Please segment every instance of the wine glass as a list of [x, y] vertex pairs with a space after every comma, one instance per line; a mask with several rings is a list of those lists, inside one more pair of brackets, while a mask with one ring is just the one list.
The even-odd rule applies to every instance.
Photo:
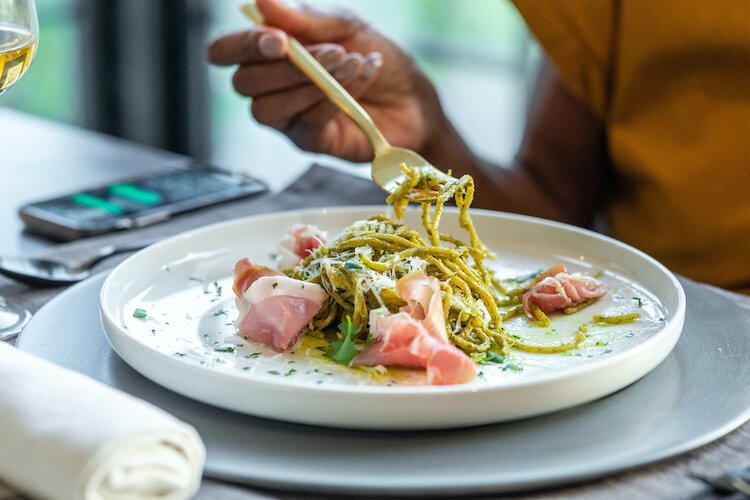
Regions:
[[36, 53], [39, 34], [37, 15], [34, 0], [0, 0], [0, 96], [5, 92], [22, 77], [29, 67]]
[[[34, 0], [0, 0], [0, 96], [4, 93], [20, 79], [28, 69], [36, 53], [39, 35], [38, 21]], [[0, 340], [6, 340], [18, 334], [29, 320], [31, 315], [28, 310], [19, 304], [0, 296]]]

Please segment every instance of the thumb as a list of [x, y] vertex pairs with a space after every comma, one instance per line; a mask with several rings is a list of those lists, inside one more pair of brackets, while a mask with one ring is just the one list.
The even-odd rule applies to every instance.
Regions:
[[267, 25], [276, 27], [305, 43], [334, 42], [350, 37], [361, 27], [361, 23], [353, 18], [337, 15], [326, 15], [307, 8], [295, 9], [278, 0], [256, 0], [257, 7], [264, 17]]

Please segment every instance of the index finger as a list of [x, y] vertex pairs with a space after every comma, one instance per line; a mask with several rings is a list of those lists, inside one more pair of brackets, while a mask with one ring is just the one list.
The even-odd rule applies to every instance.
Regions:
[[288, 42], [286, 34], [282, 31], [274, 28], [264, 27], [257, 27], [251, 29], [219, 37], [210, 44], [207, 50], [208, 59], [212, 63], [218, 65], [224, 65], [243, 64], [276, 60], [283, 58], [286, 54]]

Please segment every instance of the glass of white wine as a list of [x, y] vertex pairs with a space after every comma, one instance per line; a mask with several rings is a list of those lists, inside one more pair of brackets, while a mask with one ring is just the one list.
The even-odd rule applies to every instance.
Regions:
[[0, 96], [5, 92], [23, 76], [28, 69], [36, 53], [38, 43], [39, 31], [37, 15], [34, 0], [0, 0]]
[[[38, 44], [39, 31], [37, 14], [34, 0], [0, 0], [0, 96], [12, 86], [25, 74], [34, 58]], [[30, 318], [30, 313], [23, 306], [0, 296], [0, 340], [8, 339], [20, 332]]]

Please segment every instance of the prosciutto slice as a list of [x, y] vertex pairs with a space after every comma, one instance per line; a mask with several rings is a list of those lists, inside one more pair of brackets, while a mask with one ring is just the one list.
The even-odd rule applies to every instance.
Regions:
[[352, 365], [377, 366], [375, 365], [426, 368], [428, 383], [438, 385], [465, 383], [473, 379], [477, 370], [475, 363], [462, 351], [449, 343], [446, 329], [438, 279], [426, 276], [423, 272], [415, 272], [401, 278], [395, 288], [397, 295], [408, 303], [397, 313], [391, 314], [382, 309], [370, 311], [369, 321], [372, 343], [352, 360]]
[[297, 342], [301, 331], [315, 316], [328, 296], [324, 289], [318, 285], [290, 278], [275, 270], [254, 264], [248, 259], [241, 259], [235, 267], [235, 280], [233, 289], [236, 295], [235, 301], [240, 314], [235, 323], [239, 331], [256, 341], [264, 344], [280, 352], [289, 348]]
[[439, 282], [436, 277], [429, 277], [422, 272], [415, 272], [405, 276], [398, 281], [395, 287], [396, 294], [403, 300], [408, 303], [399, 310], [407, 313], [416, 320], [420, 321], [427, 331], [435, 338], [448, 344], [448, 338], [445, 319], [440, 291]]
[[234, 278], [233, 291], [238, 297], [244, 293], [257, 279], [263, 276], [281, 276], [282, 273], [274, 269], [265, 266], [257, 265], [248, 259], [244, 258], [236, 263], [234, 270]]
[[531, 287], [522, 297], [525, 314], [532, 319], [536, 319], [531, 306], [537, 306], [543, 313], [548, 314], [572, 306], [579, 304], [587, 300], [601, 297], [608, 292], [609, 286], [591, 277], [578, 274], [569, 274], [565, 266], [561, 264], [557, 264], [539, 276]]
[[294, 266], [309, 255], [314, 250], [327, 242], [327, 233], [316, 226], [311, 224], [294, 224], [288, 228], [287, 233], [280, 242], [277, 248], [276, 264], [279, 269], [285, 269]]

